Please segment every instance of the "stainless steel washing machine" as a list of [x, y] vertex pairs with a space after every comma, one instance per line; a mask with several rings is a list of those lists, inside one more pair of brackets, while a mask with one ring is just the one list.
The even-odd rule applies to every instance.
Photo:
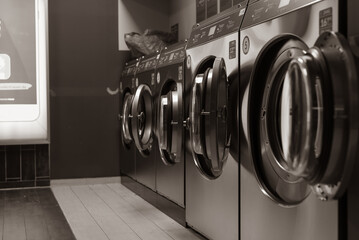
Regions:
[[275, 240], [324, 239], [337, 239], [342, 236], [341, 209], [338, 199], [346, 190], [357, 155], [359, 118], [357, 110], [359, 106], [357, 69], [355, 59], [344, 35], [347, 24], [345, 14], [347, 1], [329, 0], [320, 1], [308, 0], [297, 1], [283, 0], [270, 1], [260, 0], [249, 4], [240, 35], [242, 47], [240, 55], [240, 86], [245, 90], [241, 96], [243, 129], [241, 136], [240, 199], [240, 227], [241, 239], [271, 239]]
[[157, 142], [155, 138], [155, 130], [154, 130], [156, 118], [155, 117], [154, 95], [155, 79], [155, 71], [159, 54], [155, 54], [142, 57], [139, 62], [135, 79], [135, 86], [136, 90], [133, 99], [131, 110], [131, 116], [132, 114], [131, 122], [132, 136], [137, 149], [136, 154], [136, 180], [140, 183], [155, 191], [156, 189], [156, 161], [158, 149]]
[[135, 93], [135, 76], [137, 68], [138, 62], [136, 59], [127, 63], [122, 73], [120, 81], [120, 111], [119, 118], [121, 122], [120, 133], [121, 137], [120, 152], [120, 170], [121, 174], [136, 179], [136, 147], [132, 135], [131, 120], [132, 116], [131, 114], [133, 98]]
[[157, 119], [157, 136], [160, 156], [157, 158], [156, 171], [156, 186], [157, 192], [172, 201], [183, 207], [185, 206], [184, 191], [185, 180], [184, 175], [185, 171], [184, 140], [185, 129], [183, 125], [184, 117], [184, 83], [185, 85], [186, 48], [187, 42], [176, 44], [164, 49], [161, 53], [158, 61], [156, 73], [156, 97]]
[[238, 205], [239, 198], [238, 194], [239, 188], [238, 184], [239, 166], [238, 157], [232, 149], [239, 149], [233, 146], [238, 145], [238, 131], [233, 122], [237, 115], [239, 46], [239, 31], [246, 8], [246, 1], [213, 18], [207, 20], [194, 26], [188, 41], [187, 52], [187, 73], [185, 88], [188, 117], [186, 124], [189, 129], [186, 141], [187, 148], [186, 159], [186, 221], [188, 225], [210, 239], [233, 240], [238, 240], [238, 222], [239, 218]]

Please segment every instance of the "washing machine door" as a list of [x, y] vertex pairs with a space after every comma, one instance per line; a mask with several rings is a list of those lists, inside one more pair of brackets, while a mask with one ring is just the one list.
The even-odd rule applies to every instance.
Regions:
[[190, 103], [190, 139], [192, 147], [192, 153], [194, 158], [195, 164], [205, 178], [212, 179], [218, 178], [221, 174], [228, 156], [228, 149], [230, 142], [230, 135], [228, 131], [227, 113], [228, 99], [228, 81], [226, 72], [225, 61], [221, 58], [215, 58], [212, 67], [208, 67], [203, 73], [198, 73], [195, 78], [192, 89]]
[[126, 92], [124, 96], [123, 103], [122, 115], [121, 116], [122, 120], [121, 124], [122, 136], [122, 140], [125, 146], [128, 146], [133, 140], [131, 130], [131, 117], [132, 119], [131, 111], [133, 96], [130, 92]]
[[279, 204], [289, 206], [299, 204], [313, 191], [322, 200], [336, 199], [344, 192], [349, 180], [351, 171], [357, 155], [359, 118], [358, 112], [359, 102], [357, 93], [359, 89], [355, 63], [348, 44], [345, 38], [339, 34], [326, 32], [319, 37], [313, 47], [308, 49], [302, 41], [294, 36], [283, 36], [275, 39], [266, 46], [257, 59], [250, 85], [248, 122], [250, 127], [250, 144], [256, 176], [264, 193]]
[[150, 154], [152, 148], [153, 136], [153, 112], [154, 110], [153, 105], [152, 94], [151, 90], [148, 85], [142, 84], [138, 86], [138, 87], [134, 96], [131, 111], [132, 116], [131, 121], [131, 127], [133, 139], [137, 148], [142, 155], [146, 157]]
[[172, 165], [180, 161], [182, 152], [183, 140], [183, 87], [181, 83], [177, 83], [172, 80], [168, 80], [163, 86], [160, 92], [159, 105], [159, 124], [158, 133], [159, 148], [162, 161], [167, 165]]

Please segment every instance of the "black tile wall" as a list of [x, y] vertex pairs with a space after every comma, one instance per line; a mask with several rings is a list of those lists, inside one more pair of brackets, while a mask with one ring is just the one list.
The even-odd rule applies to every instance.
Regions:
[[32, 187], [37, 186], [49, 186], [50, 182], [49, 155], [49, 144], [43, 144], [41, 145], [22, 145], [0, 146], [0, 188]]
[[5, 164], [6, 160], [5, 155], [5, 150], [4, 148], [0, 148], [0, 182], [1, 182], [5, 181], [6, 175], [6, 171]]
[[30, 150], [22, 149], [21, 152], [22, 174], [22, 179], [25, 180], [34, 180], [35, 178], [35, 152], [34, 150]]
[[36, 177], [44, 178], [49, 177], [49, 155], [48, 146], [46, 145], [36, 145]]
[[16, 146], [10, 146], [6, 147], [6, 177], [8, 181], [19, 181], [21, 176], [20, 175], [21, 167], [20, 169], [21, 161], [21, 151], [19, 150], [22, 148], [18, 145]]

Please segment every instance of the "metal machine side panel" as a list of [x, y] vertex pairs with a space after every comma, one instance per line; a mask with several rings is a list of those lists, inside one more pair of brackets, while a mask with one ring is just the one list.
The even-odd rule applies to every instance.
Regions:
[[131, 177], [131, 178], [136, 179], [135, 165], [136, 165], [135, 161], [136, 157], [135, 150], [136, 150], [134, 145], [132, 144], [131, 143], [130, 149], [125, 148], [122, 144], [121, 142], [120, 149], [120, 169], [121, 173]]
[[338, 239], [338, 201], [326, 202], [321, 202], [312, 194], [299, 206], [291, 208], [284, 208], [276, 204], [263, 194], [260, 190], [257, 182], [252, 173], [247, 171], [248, 170], [241, 166], [240, 171], [240, 197], [240, 221], [241, 225], [240, 227], [241, 239], [291, 240], [316, 239]]
[[[345, 221], [343, 225], [346, 229], [341, 229], [346, 232], [347, 230], [347, 239], [350, 240], [355, 240], [359, 239], [359, 230], [358, 226], [359, 222], [359, 189], [358, 185], [359, 181], [359, 162], [357, 162], [355, 166], [354, 165], [353, 173], [351, 177], [351, 182], [348, 187], [347, 197], [347, 205], [345, 211], [347, 211], [348, 212], [343, 215], [347, 215], [347, 219], [343, 219], [341, 220]], [[345, 201], [346, 200], [344, 197], [343, 201]]]
[[[150, 153], [148, 157], [143, 157], [140, 153], [136, 148], [136, 175], [137, 181], [153, 190], [156, 190], [156, 159], [159, 155], [158, 151], [158, 144], [153, 131], [153, 139], [152, 148]], [[154, 97], [155, 88], [154, 85], [154, 79], [155, 71], [147, 71], [136, 75], [136, 87], [142, 84], [146, 84], [150, 87], [152, 92], [152, 96]], [[153, 120], [155, 122], [155, 117], [153, 114]], [[155, 109], [152, 110], [155, 115]]]
[[[136, 177], [137, 181], [153, 190], [156, 190], [156, 159], [157, 155], [155, 151], [152, 151], [150, 155], [147, 157], [143, 157], [137, 150], [136, 153]], [[153, 144], [153, 148], [157, 147], [155, 141]]]
[[186, 166], [186, 218], [187, 224], [210, 239], [231, 240], [239, 240], [238, 229], [238, 218], [239, 220], [238, 211], [239, 200], [238, 191], [238, 182], [239, 164], [230, 155], [228, 159], [222, 174], [218, 179], [212, 180], [204, 179], [200, 174], [194, 163], [191, 155], [187, 155]]
[[[130, 143], [129, 147], [125, 147], [122, 138], [122, 127], [120, 127], [120, 141], [119, 152], [120, 170], [121, 174], [124, 174], [131, 177], [131, 178], [136, 179], [135, 167], [136, 153], [135, 155], [136, 148], [134, 143]], [[123, 76], [120, 81], [120, 85], [119, 110], [120, 115], [122, 115], [123, 107], [123, 100], [124, 94], [128, 91], [130, 91], [132, 95], [133, 93], [134, 95], [134, 91], [132, 87], [132, 79], [135, 77], [129, 76]], [[120, 124], [122, 124], [122, 120], [121, 119]]]
[[[249, 39], [249, 50], [245, 54], [242, 47], [241, 49], [239, 55], [240, 67], [240, 92], [247, 97], [240, 99], [241, 110], [242, 114], [246, 114], [247, 110], [247, 101], [248, 85], [252, 69], [256, 59], [263, 47], [273, 38], [285, 34], [293, 34], [301, 38], [309, 47], [313, 46], [319, 35], [319, 12], [324, 9], [331, 8], [333, 9], [333, 31], [338, 31], [338, 20], [339, 22], [338, 13], [338, 0], [330, 0], [321, 2], [288, 14], [281, 17], [241, 31], [240, 34], [240, 46], [244, 45], [244, 39]], [[242, 127], [247, 137], [248, 134], [247, 127], [247, 117], [241, 117]]]
[[309, 47], [313, 46], [316, 40], [320, 34], [319, 31], [320, 18], [319, 13], [320, 11], [328, 8], [332, 8], [333, 15], [332, 24], [333, 24], [332, 31], [338, 31], [338, 0], [327, 0], [301, 9], [286, 15], [241, 31], [240, 34], [240, 44], [243, 43], [244, 38], [249, 38], [249, 49], [248, 53], [244, 53], [243, 48], [240, 52], [240, 66], [243, 67], [252, 66], [263, 46], [269, 41], [278, 35], [287, 34], [294, 34], [301, 38]]
[[[238, 37], [239, 33], [237, 32], [232, 34], [231, 34], [224, 37], [215, 41], [189, 49], [186, 50], [187, 56], [191, 56], [189, 61], [187, 57], [187, 63], [190, 63], [191, 67], [190, 71], [192, 74], [192, 81], [196, 70], [196, 66], [206, 57], [212, 55], [216, 57], [222, 57], [226, 63], [227, 76], [237, 75], [238, 71], [238, 51], [239, 53], [238, 46]], [[230, 45], [231, 41], [236, 46], [235, 53], [235, 57], [230, 58]]]
[[[338, 239], [338, 201], [326, 202], [320, 202], [312, 193], [303, 203], [296, 207], [290, 208], [284, 208], [279, 206], [262, 193], [256, 180], [251, 162], [251, 157], [248, 151], [246, 144], [241, 143], [240, 192], [240, 239], [294, 240], [311, 239]], [[240, 59], [240, 87], [247, 88], [253, 65], [260, 51], [265, 44], [274, 37], [284, 33], [289, 33], [294, 34], [302, 38], [309, 47], [313, 45], [319, 35], [319, 12], [332, 6], [333, 12], [333, 31], [338, 31], [338, 1], [328, 0], [316, 4], [299, 10], [270, 21], [242, 31], [240, 35], [242, 44], [244, 38], [248, 37], [250, 41], [250, 47], [249, 51], [246, 55], [241, 50]], [[246, 93], [240, 101], [242, 105], [242, 126], [245, 132], [247, 132], [246, 114], [247, 110], [247, 106]], [[241, 141], [245, 141], [244, 136], [241, 136]]]
[[185, 170], [184, 165], [184, 158], [182, 158], [180, 162], [173, 165], [165, 165], [159, 157], [157, 157], [156, 170], [156, 186], [157, 192], [172, 201], [183, 207], [185, 206], [184, 201], [184, 182], [185, 184], [184, 175]]
[[157, 99], [155, 99], [156, 103], [159, 101], [158, 96], [160, 90], [161, 92], [161, 86], [162, 88], [165, 81], [171, 80], [180, 83], [184, 84], [185, 78], [185, 68], [186, 64], [182, 61], [183, 62], [180, 62], [169, 65], [162, 66], [161, 68], [157, 69], [155, 76], [156, 78], [156, 95]]
[[[208, 180], [202, 177], [194, 162], [193, 157], [188, 148], [188, 133], [186, 139], [187, 150], [186, 155], [186, 181], [185, 185], [186, 205], [186, 221], [188, 225], [210, 239], [235, 240], [239, 239], [238, 210], [239, 205], [238, 184], [239, 163], [230, 155], [220, 177], [214, 180]], [[238, 79], [238, 38], [239, 33], [236, 32], [205, 44], [186, 50], [187, 54], [187, 68], [188, 72], [186, 82], [186, 93], [190, 90], [197, 66], [205, 57], [209, 56], [222, 57], [225, 62], [228, 79]], [[236, 47], [235, 52], [235, 57], [230, 58], [230, 42]], [[188, 101], [188, 94], [185, 99]], [[186, 107], [188, 110], [188, 103]]]
[[[184, 191], [185, 177], [184, 150], [184, 146], [182, 143], [182, 156], [179, 163], [172, 165], [165, 165], [161, 159], [159, 151], [156, 160], [156, 186], [157, 192], [172, 201], [183, 207], [185, 206]], [[156, 108], [158, 108], [158, 103], [160, 95], [161, 88], [165, 82], [165, 81], [170, 80], [174, 81], [178, 83], [182, 83], [184, 88], [184, 80], [185, 82], [184, 73], [185, 64], [182, 60], [182, 62], [176, 63], [169, 65], [164, 65], [157, 69], [156, 78]], [[186, 133], [183, 130], [183, 140]], [[185, 106], [185, 102], [183, 98], [183, 107]], [[158, 113], [158, 109], [156, 109], [157, 115]], [[158, 129], [156, 129], [158, 134]]]

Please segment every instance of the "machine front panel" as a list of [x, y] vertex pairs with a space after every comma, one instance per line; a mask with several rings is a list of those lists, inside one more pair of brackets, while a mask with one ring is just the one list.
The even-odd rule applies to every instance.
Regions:
[[[247, 144], [241, 142], [240, 193], [240, 210], [241, 214], [240, 218], [240, 227], [241, 239], [271, 239], [275, 240], [290, 239], [298, 240], [303, 239], [338, 239], [338, 201], [321, 202], [312, 194], [303, 202], [297, 206], [286, 208], [279, 205], [264, 195], [259, 186], [253, 168], [251, 157], [249, 153]], [[306, 7], [266, 22], [244, 29], [240, 34], [240, 43], [242, 46], [240, 53], [240, 81], [242, 124], [241, 141], [248, 141], [247, 108], [248, 86], [253, 66], [258, 55], [267, 42], [276, 37], [283, 34], [293, 34], [301, 38], [307, 46], [313, 46], [321, 32], [320, 20], [323, 15], [323, 11], [327, 11], [331, 8], [332, 16], [332, 31], [338, 31], [338, 1], [322, 1], [311, 6]]]

